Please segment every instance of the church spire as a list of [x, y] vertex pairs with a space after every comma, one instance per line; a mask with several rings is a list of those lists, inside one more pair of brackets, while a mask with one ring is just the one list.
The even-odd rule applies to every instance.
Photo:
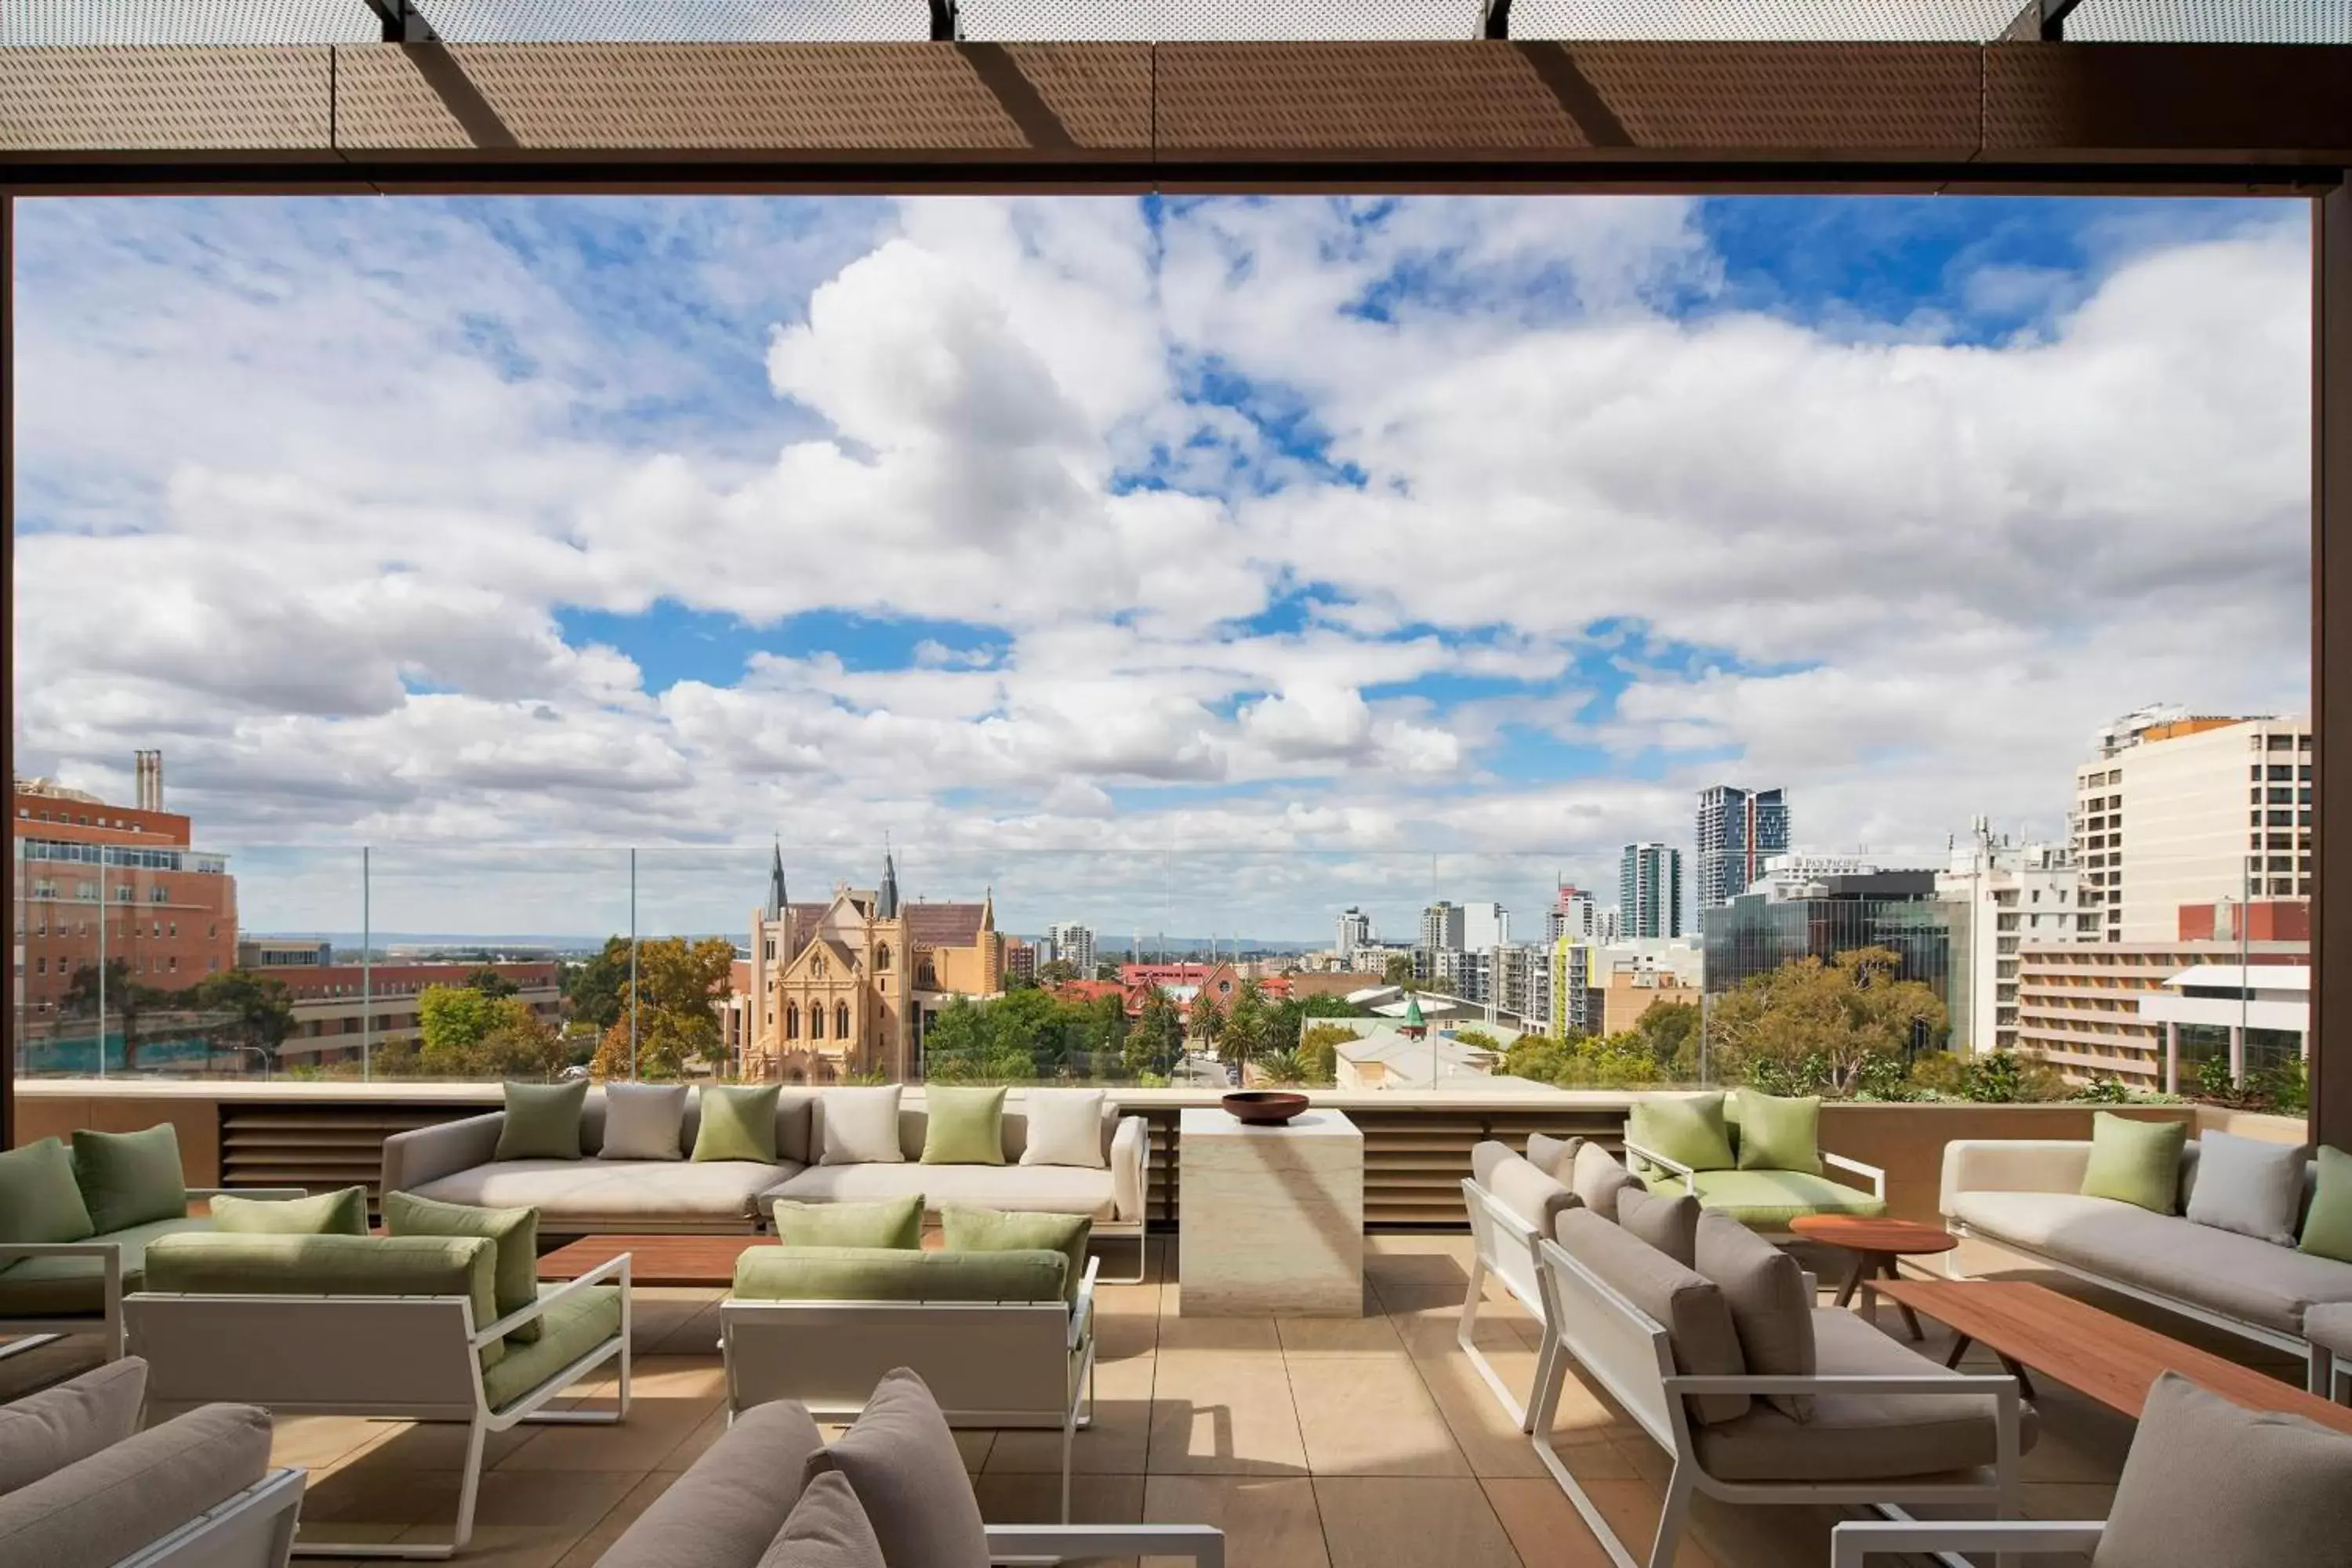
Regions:
[[768, 900], [765, 912], [768, 920], [782, 920], [788, 906], [788, 900], [779, 838], [772, 850]]
[[888, 920], [897, 918], [899, 907], [899, 895], [893, 857], [888, 847], [886, 835], [885, 868], [880, 887], [877, 907], [877, 918]]

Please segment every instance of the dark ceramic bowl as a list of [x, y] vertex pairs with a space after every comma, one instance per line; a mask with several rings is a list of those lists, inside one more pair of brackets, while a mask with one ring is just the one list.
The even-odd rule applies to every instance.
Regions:
[[1286, 1123], [1307, 1109], [1309, 1104], [1307, 1097], [1298, 1093], [1267, 1090], [1248, 1090], [1225, 1094], [1222, 1100], [1223, 1108], [1243, 1122], [1256, 1125], [1276, 1125]]

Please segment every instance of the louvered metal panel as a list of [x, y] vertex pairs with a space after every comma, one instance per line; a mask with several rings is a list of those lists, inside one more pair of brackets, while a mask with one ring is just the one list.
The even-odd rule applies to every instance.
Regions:
[[383, 1140], [397, 1132], [479, 1114], [482, 1107], [461, 1104], [407, 1104], [376, 1101], [354, 1104], [223, 1101], [221, 1105], [221, 1185], [228, 1187], [301, 1186], [317, 1192], [360, 1184], [367, 1188], [372, 1205], [378, 1196]]

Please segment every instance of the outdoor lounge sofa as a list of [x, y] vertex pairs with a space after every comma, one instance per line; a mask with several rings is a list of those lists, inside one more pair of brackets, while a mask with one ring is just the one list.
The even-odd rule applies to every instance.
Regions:
[[[1628, 1162], [1652, 1190], [1669, 1196], [1693, 1192], [1706, 1209], [1724, 1213], [1771, 1238], [1787, 1238], [1793, 1220], [1809, 1215], [1841, 1215], [1875, 1218], [1886, 1213], [1885, 1170], [1821, 1147], [1805, 1118], [1806, 1134], [1786, 1156], [1761, 1160], [1743, 1143], [1742, 1110], [1746, 1100], [1782, 1108], [1810, 1103], [1758, 1095], [1753, 1090], [1738, 1090], [1660, 1098], [1639, 1103], [1629, 1121], [1625, 1146]], [[1686, 1146], [1665, 1152], [1662, 1135], [1678, 1101], [1696, 1106], [1719, 1101], [1723, 1138], [1718, 1164], [1699, 1163]], [[1833, 1171], [1862, 1179], [1866, 1188], [1830, 1174]]]
[[[167, 1237], [150, 1247], [147, 1288], [123, 1301], [131, 1348], [149, 1363], [148, 1419], [216, 1400], [246, 1401], [280, 1415], [330, 1414], [467, 1424], [468, 1431], [453, 1536], [447, 1543], [352, 1544], [296, 1542], [299, 1554], [449, 1558], [469, 1541], [487, 1436], [522, 1423], [614, 1423], [627, 1416], [630, 1382], [630, 1259], [625, 1253], [565, 1284], [542, 1286], [532, 1303], [503, 1317], [495, 1316], [495, 1244], [486, 1237], [215, 1235]], [[617, 1383], [613, 1408], [546, 1408], [563, 1391], [617, 1359]]]
[[147, 1376], [145, 1363], [123, 1357], [0, 1409], [0, 1563], [46, 1568], [110, 1565], [114, 1568], [285, 1568], [305, 1485], [299, 1469], [268, 1468], [272, 1427], [268, 1411], [244, 1405], [212, 1405], [142, 1432], [139, 1428]]
[[1065, 1288], [1069, 1259], [1056, 1250], [965, 1252], [859, 1247], [762, 1247], [738, 1259], [734, 1290], [719, 1308], [730, 1415], [772, 1401], [791, 1401], [828, 1420], [859, 1414], [887, 1373], [903, 1366], [921, 1375], [951, 1426], [1058, 1429], [1062, 1435], [1060, 1518], [1067, 1521], [1074, 1434], [1091, 1423], [1095, 1361], [1094, 1285], [1100, 1259], [1089, 1258], [1074, 1291]]
[[[2090, 1141], [1957, 1141], [1945, 1146], [1939, 1207], [1954, 1234], [1983, 1238], [2042, 1264], [2307, 1360], [2309, 1389], [2327, 1396], [2332, 1354], [2305, 1335], [2305, 1316], [2315, 1305], [2352, 1302], [2352, 1265], [2189, 1219], [2185, 1215], [2196, 1176], [2200, 1145], [2190, 1141], [2181, 1152], [2178, 1214], [2161, 1214], [2120, 1200], [2081, 1194], [2092, 1148]], [[2315, 1179], [2315, 1166], [2306, 1169], [2305, 1203]]]
[[1118, 1117], [1112, 1101], [1104, 1100], [1101, 1168], [1019, 1163], [1027, 1142], [1023, 1098], [1008, 1098], [1002, 1116], [1003, 1165], [921, 1163], [928, 1117], [911, 1095], [901, 1102], [898, 1141], [905, 1163], [824, 1163], [823, 1090], [785, 1088], [777, 1100], [774, 1163], [690, 1160], [698, 1125], [698, 1100], [689, 1096], [677, 1159], [603, 1160], [605, 1103], [602, 1090], [589, 1092], [581, 1121], [581, 1159], [497, 1160], [506, 1112], [496, 1111], [393, 1135], [384, 1142], [382, 1190], [477, 1206], [535, 1208], [542, 1234], [761, 1232], [773, 1202], [874, 1201], [922, 1194], [931, 1210], [946, 1202], [994, 1208], [1089, 1215], [1097, 1238], [1108, 1234], [1136, 1244], [1137, 1269], [1119, 1282], [1142, 1279], [1149, 1139], [1141, 1117]]
[[[855, 1439], [866, 1462], [848, 1468], [853, 1486], [870, 1515], [893, 1526], [881, 1542], [887, 1568], [965, 1568], [965, 1559], [944, 1542], [963, 1542], [991, 1562], [1045, 1564], [1078, 1558], [1183, 1559], [1201, 1568], [1223, 1568], [1223, 1531], [1201, 1524], [982, 1524], [967, 1472], [939, 1408], [919, 1378], [903, 1369], [888, 1373], [877, 1395], [883, 1419], [869, 1432], [862, 1423], [829, 1449], [809, 1410], [793, 1401], [772, 1402], [746, 1410], [696, 1462], [653, 1501], [599, 1560], [598, 1568], [757, 1568], [814, 1480], [837, 1466], [840, 1450]], [[905, 1538], [919, 1533], [938, 1543], [916, 1562], [890, 1553]], [[895, 1468], [883, 1497], [871, 1472]], [[887, 1451], [871, 1439], [887, 1438]]]

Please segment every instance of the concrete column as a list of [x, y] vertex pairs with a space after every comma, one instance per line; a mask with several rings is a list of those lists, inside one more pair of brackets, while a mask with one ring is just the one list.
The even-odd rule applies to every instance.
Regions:
[[2179, 1024], [2168, 1020], [2164, 1026], [2164, 1056], [2163, 1089], [2167, 1094], [2177, 1094], [2179, 1090]]
[[2235, 1082], [2242, 1079], [2245, 1074], [2245, 1061], [2244, 1058], [2245, 1032], [2242, 1026], [2231, 1026], [2229, 1031], [2229, 1062], [2231, 1079]]

